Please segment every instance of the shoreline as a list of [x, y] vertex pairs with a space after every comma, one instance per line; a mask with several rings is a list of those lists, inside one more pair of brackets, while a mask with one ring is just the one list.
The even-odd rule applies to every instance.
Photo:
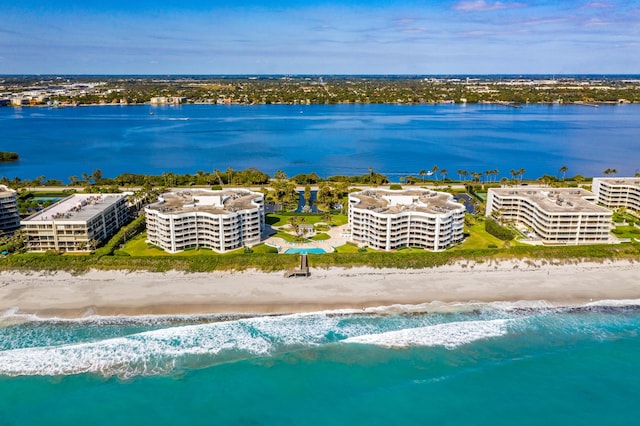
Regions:
[[267, 273], [253, 270], [241, 272], [188, 273], [174, 271], [160, 273], [93, 270], [80, 276], [64, 272], [28, 272], [4, 271], [0, 273], [0, 316], [30, 314], [45, 318], [81, 318], [96, 316], [188, 315], [254, 315], [287, 314], [348, 309], [360, 311], [378, 307], [400, 305], [423, 306], [425, 310], [450, 309], [457, 304], [502, 302], [529, 305], [542, 302], [552, 306], [575, 306], [605, 300], [640, 300], [639, 264], [632, 261], [581, 262], [563, 265], [543, 264], [538, 261], [508, 261], [483, 263], [459, 262], [453, 265], [426, 269], [376, 269], [371, 267], [314, 269], [308, 278], [285, 278], [281, 272]]

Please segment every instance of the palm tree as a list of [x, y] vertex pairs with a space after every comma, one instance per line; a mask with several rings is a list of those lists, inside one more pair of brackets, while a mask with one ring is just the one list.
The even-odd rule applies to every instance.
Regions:
[[466, 177], [467, 177], [469, 173], [466, 170], [462, 170], [462, 173], [461, 174], [464, 180], [465, 181], [466, 181]]
[[227, 183], [230, 184], [232, 184], [233, 170], [231, 166], [229, 166], [226, 170]]
[[422, 169], [421, 171], [420, 169], [419, 175], [421, 176], [423, 184], [425, 182], [425, 178], [424, 177], [426, 174], [426, 170]]
[[459, 181], [462, 181], [462, 174], [463, 170], [459, 169], [458, 168], [457, 172], [459, 179]]
[[518, 174], [520, 178], [520, 182], [522, 182], [523, 176], [526, 170], [523, 168], [522, 168], [518, 170], [517, 173]]
[[220, 170], [214, 168], [214, 177], [218, 180], [220, 187], [223, 187], [223, 183], [221, 178], [221, 174]]
[[296, 236], [299, 236], [300, 225], [297, 216], [290, 216], [288, 222], [289, 220], [289, 223]]
[[[282, 170], [277, 170], [274, 174], [274, 179], [279, 180], [286, 180], [287, 178], [287, 177], [286, 173]], [[229, 181], [228, 183], [230, 183]]]
[[438, 166], [436, 165], [435, 164], [431, 170], [431, 174], [432, 172], [435, 176], [435, 180], [437, 180], [437, 173], [439, 170]]
[[332, 216], [330, 211], [327, 211], [323, 213], [322, 217], [322, 221], [330, 225], [331, 225], [332, 220]]
[[440, 171], [442, 176], [442, 180], [444, 181], [448, 176], [448, 172], [447, 169], [441, 169]]
[[565, 175], [568, 170], [567, 166], [562, 166], [559, 170], [562, 174], [562, 180], [564, 183], [565, 177]]
[[96, 183], [102, 179], [103, 174], [101, 170], [102, 169], [95, 169], [92, 173], [92, 175], [91, 175], [93, 179]]
[[512, 175], [512, 180], [515, 180], [517, 173], [518, 172], [514, 169], [511, 169], [510, 172], [511, 177]]

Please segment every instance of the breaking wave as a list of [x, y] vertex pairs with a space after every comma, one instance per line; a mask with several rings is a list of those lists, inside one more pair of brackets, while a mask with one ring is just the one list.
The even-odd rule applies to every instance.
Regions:
[[343, 348], [355, 349], [355, 344], [391, 348], [424, 347], [440, 346], [450, 350], [482, 340], [498, 339], [505, 336], [522, 342], [553, 341], [560, 344], [581, 339], [604, 340], [637, 336], [637, 318], [640, 314], [640, 307], [635, 300], [624, 303], [603, 302], [571, 307], [557, 308], [543, 302], [507, 304], [487, 304], [483, 303], [451, 304], [398, 305], [360, 310], [343, 310], [291, 315], [250, 317], [223, 315], [120, 317], [88, 317], [76, 319], [43, 319], [9, 310], [0, 315], [0, 376], [43, 375], [49, 376], [91, 373], [106, 376], [130, 377], [162, 374], [261, 357], [268, 357], [296, 351], [338, 344]]
[[414, 346], [443, 346], [450, 349], [482, 339], [507, 335], [507, 320], [491, 320], [489, 321], [468, 321], [440, 324], [431, 326], [393, 331], [376, 334], [369, 334], [346, 339], [345, 343], [367, 344], [391, 348], [400, 348]]

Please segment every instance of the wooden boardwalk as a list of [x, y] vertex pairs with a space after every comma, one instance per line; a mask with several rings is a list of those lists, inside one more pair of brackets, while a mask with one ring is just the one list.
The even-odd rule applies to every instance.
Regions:
[[284, 274], [286, 278], [293, 277], [303, 276], [308, 277], [310, 274], [308, 263], [307, 254], [300, 254], [300, 263], [298, 267], [288, 271]]

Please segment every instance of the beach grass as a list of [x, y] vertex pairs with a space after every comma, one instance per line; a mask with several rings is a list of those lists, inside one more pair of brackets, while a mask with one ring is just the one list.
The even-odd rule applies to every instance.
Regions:
[[[446, 265], [458, 262], [485, 262], [495, 260], [523, 259], [542, 260], [550, 264], [568, 264], [586, 261], [623, 260], [640, 260], [640, 244], [620, 244], [618, 245], [590, 245], [545, 247], [541, 246], [515, 246], [510, 248], [450, 250], [439, 252], [431, 252], [424, 250], [405, 250], [393, 253], [377, 251], [360, 252], [344, 246], [335, 253], [319, 254], [310, 254], [310, 266], [315, 267], [346, 267], [367, 266], [375, 268], [419, 269]], [[91, 269], [162, 272], [173, 270], [189, 272], [204, 272], [255, 269], [265, 271], [281, 271], [297, 266], [297, 256], [283, 256], [270, 253], [261, 253], [261, 249], [248, 254], [241, 249], [224, 255], [212, 254], [203, 250], [195, 251], [194, 255], [130, 256], [95, 255], [87, 256], [64, 256], [55, 254], [37, 253], [15, 254], [0, 259], [0, 270], [87, 272]]]

